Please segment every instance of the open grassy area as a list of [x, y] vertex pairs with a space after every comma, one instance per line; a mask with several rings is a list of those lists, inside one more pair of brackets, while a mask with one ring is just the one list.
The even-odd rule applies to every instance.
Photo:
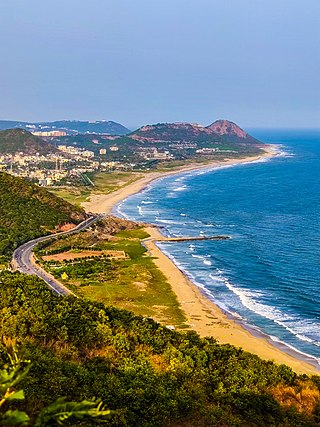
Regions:
[[144, 176], [145, 175], [141, 173], [131, 172], [124, 172], [114, 171], [109, 173], [103, 172], [99, 173], [94, 176], [94, 182], [95, 186], [92, 189], [93, 192], [97, 194], [102, 193], [109, 193], [117, 190], [128, 185]]
[[83, 186], [84, 187], [62, 187], [48, 188], [48, 190], [57, 196], [75, 205], [80, 206], [82, 202], [83, 202], [87, 201], [90, 196], [92, 188]]
[[49, 191], [73, 204], [78, 205], [90, 199], [91, 194], [107, 194], [117, 190], [128, 185], [144, 176], [142, 173], [112, 171], [114, 172], [102, 172], [94, 174], [90, 176], [95, 186], [84, 186], [56, 187], [48, 188]]
[[[61, 281], [78, 295], [89, 299], [129, 310], [137, 314], [152, 318], [166, 325], [172, 325], [178, 328], [185, 328], [185, 318], [175, 295], [163, 274], [155, 265], [152, 258], [146, 254], [146, 250], [139, 240], [149, 236], [141, 227], [133, 230], [123, 230], [114, 235], [112, 239], [102, 239], [93, 244], [95, 251], [101, 250], [101, 257], [94, 256], [80, 259], [53, 261], [45, 263], [45, 267]], [[73, 249], [84, 249], [92, 245], [93, 239], [89, 231], [81, 234], [56, 241], [42, 250], [39, 254], [56, 253], [60, 248], [67, 251], [69, 247]], [[103, 255], [104, 250], [115, 251], [124, 251], [128, 259], [111, 259]]]

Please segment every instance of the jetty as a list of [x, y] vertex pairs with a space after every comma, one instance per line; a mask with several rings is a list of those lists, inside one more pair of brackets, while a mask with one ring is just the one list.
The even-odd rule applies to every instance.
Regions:
[[177, 242], [196, 241], [215, 240], [227, 240], [231, 238], [230, 236], [223, 235], [219, 235], [217, 236], [205, 236], [185, 237], [160, 237], [152, 240], [162, 242]]

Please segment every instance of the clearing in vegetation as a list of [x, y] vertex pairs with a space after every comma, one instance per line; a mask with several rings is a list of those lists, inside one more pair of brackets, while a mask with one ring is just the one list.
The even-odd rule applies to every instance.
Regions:
[[51, 242], [46, 242], [39, 247], [36, 253], [39, 260], [47, 270], [79, 296], [129, 310], [136, 314], [152, 318], [164, 324], [171, 325], [177, 328], [186, 328], [185, 317], [174, 293], [162, 272], [155, 265], [152, 257], [146, 255], [146, 248], [141, 244], [141, 240], [149, 236], [139, 224], [112, 217], [109, 217], [91, 226], [89, 230]]

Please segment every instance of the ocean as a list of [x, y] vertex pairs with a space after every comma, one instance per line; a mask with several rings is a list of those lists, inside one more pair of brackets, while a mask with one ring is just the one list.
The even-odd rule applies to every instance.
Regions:
[[162, 233], [168, 236], [206, 236], [223, 235], [230, 236], [230, 240], [221, 240], [163, 243], [158, 245], [201, 290], [218, 305], [243, 323], [267, 335], [276, 343], [283, 343], [289, 348], [310, 356], [320, 363], [320, 131], [302, 130], [253, 130], [252, 135], [264, 142], [278, 145], [278, 156], [270, 160], [227, 167], [206, 169], [165, 177], [153, 182], [143, 191], [124, 200], [117, 208], [118, 214], [130, 219], [152, 223], [161, 227]]

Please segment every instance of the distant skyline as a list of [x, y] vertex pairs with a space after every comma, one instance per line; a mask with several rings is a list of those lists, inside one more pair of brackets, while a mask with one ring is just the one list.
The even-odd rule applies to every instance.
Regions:
[[231, 120], [245, 128], [271, 127], [320, 128], [320, 0], [188, 0], [162, 0], [154, 3], [149, 0], [123, 1], [97, 0], [85, 1], [67, 0], [2, 0], [0, 19], [1, 56], [0, 77], [0, 119], [28, 121], [79, 120], [113, 120], [133, 129], [148, 123], [183, 121], [195, 122], [207, 125], [219, 118]]

